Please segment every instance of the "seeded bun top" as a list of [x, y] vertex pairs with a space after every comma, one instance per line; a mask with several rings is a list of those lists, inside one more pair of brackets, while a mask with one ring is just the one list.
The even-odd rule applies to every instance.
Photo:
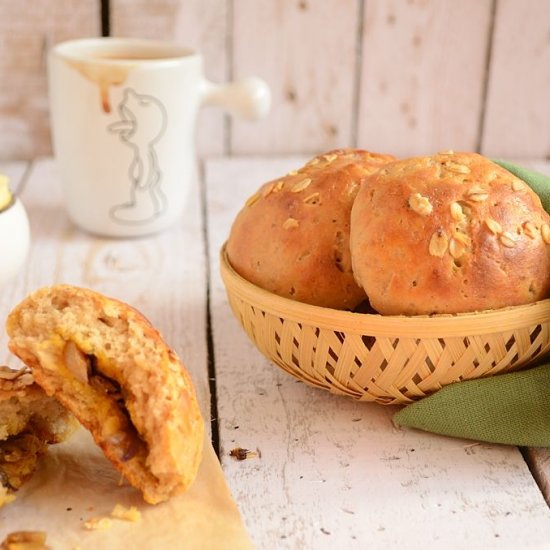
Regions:
[[340, 309], [351, 309], [365, 299], [365, 293], [356, 283], [352, 273], [349, 246], [349, 234], [351, 207], [358, 191], [366, 177], [394, 158], [355, 149], [339, 149], [314, 158], [303, 167], [265, 184], [249, 199], [234, 221], [227, 245], [227, 252], [231, 265], [241, 276], [260, 287], [284, 297], [315, 305]]
[[496, 164], [477, 154], [449, 152], [429, 157], [417, 157], [391, 163], [370, 177], [358, 193], [351, 215], [351, 247], [353, 268], [357, 280], [366, 292], [374, 309], [383, 314], [404, 314], [408, 315], [478, 311], [530, 303], [548, 296], [550, 289], [550, 217], [543, 209], [539, 198], [524, 182]]

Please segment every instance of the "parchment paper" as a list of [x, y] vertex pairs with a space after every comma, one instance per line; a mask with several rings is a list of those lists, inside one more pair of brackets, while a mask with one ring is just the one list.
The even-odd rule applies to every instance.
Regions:
[[[105, 458], [86, 431], [81, 427], [69, 441], [51, 447], [33, 478], [18, 492], [16, 500], [0, 509], [0, 543], [9, 532], [22, 530], [47, 532], [47, 544], [52, 550], [119, 549], [183, 549], [204, 550], [225, 548], [230, 549], [252, 549], [252, 544], [244, 528], [236, 505], [232, 498], [210, 442], [205, 442], [204, 457], [196, 480], [186, 493], [156, 506], [146, 504], [137, 490], [131, 487]], [[141, 521], [134, 522], [112, 519], [112, 526], [106, 530], [87, 531], [83, 524], [91, 518], [108, 516], [117, 503], [127, 507], [135, 506], [141, 511]]]

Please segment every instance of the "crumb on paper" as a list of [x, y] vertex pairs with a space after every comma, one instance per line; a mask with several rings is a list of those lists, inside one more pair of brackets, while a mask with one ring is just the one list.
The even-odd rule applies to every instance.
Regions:
[[111, 517], [122, 520], [134, 522], [137, 522], [141, 520], [141, 513], [135, 506], [127, 507], [117, 503], [111, 513]]
[[84, 527], [88, 530], [106, 530], [112, 527], [112, 520], [107, 517], [99, 517], [97, 518], [92, 518], [88, 520], [84, 523]]
[[46, 539], [47, 533], [40, 531], [17, 531], [8, 534], [1, 544], [0, 549], [5, 550], [47, 550]]
[[254, 451], [247, 449], [242, 448], [238, 447], [233, 449], [229, 453], [229, 455], [240, 461], [253, 458], [261, 458], [261, 453], [258, 448]]
[[464, 445], [463, 448], [464, 452], [468, 455], [475, 455], [476, 453], [476, 447], [480, 445], [479, 441], [468, 445]]

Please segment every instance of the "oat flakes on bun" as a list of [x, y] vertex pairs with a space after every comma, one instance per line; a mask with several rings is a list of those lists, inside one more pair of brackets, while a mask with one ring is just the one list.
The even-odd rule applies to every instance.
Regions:
[[234, 221], [226, 249], [231, 266], [245, 279], [266, 290], [287, 298], [319, 306], [340, 309], [352, 309], [365, 299], [365, 293], [353, 277], [349, 245], [350, 214], [353, 201], [366, 178], [395, 157], [354, 149], [338, 149], [315, 157], [304, 166], [282, 177], [264, 184], [247, 202]]
[[544, 211], [539, 198], [527, 184], [496, 164], [478, 154], [448, 152], [431, 156], [411, 158], [390, 163], [369, 177], [358, 193], [352, 209], [350, 242], [353, 268], [357, 281], [365, 290], [374, 309], [382, 314], [420, 315], [425, 314], [470, 312], [526, 304], [548, 297], [550, 290], [550, 216]]

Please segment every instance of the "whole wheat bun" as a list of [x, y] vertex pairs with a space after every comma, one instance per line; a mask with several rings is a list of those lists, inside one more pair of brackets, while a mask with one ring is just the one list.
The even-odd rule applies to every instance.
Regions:
[[89, 431], [106, 456], [131, 484], [140, 490], [147, 502], [155, 504], [187, 489], [195, 478], [202, 455], [204, 426], [191, 379], [180, 360], [145, 317], [127, 304], [87, 289], [64, 285], [38, 289], [22, 301], [10, 314], [7, 321], [10, 349], [31, 368], [36, 383], [73, 413]]
[[365, 294], [353, 277], [349, 244], [350, 213], [353, 202], [365, 178], [395, 157], [353, 149], [339, 149], [315, 157], [304, 166], [264, 185], [250, 198], [233, 223], [226, 250], [232, 267], [245, 279], [264, 289], [284, 297], [314, 305], [339, 309], [352, 309], [365, 299]]
[[504, 169], [478, 154], [449, 152], [427, 157], [417, 157], [391, 163], [370, 177], [358, 193], [352, 210], [350, 240], [353, 269], [358, 282], [365, 290], [374, 309], [382, 314], [403, 314], [408, 315], [469, 312], [530, 303], [548, 296], [550, 289], [550, 217], [543, 209], [539, 198], [525, 183]]

